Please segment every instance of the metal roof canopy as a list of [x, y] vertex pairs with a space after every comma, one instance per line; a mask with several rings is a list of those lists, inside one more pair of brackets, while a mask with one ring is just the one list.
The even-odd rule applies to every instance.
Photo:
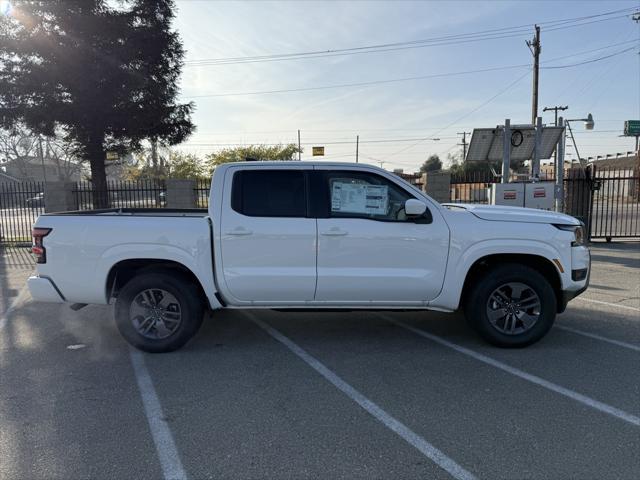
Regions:
[[[466, 161], [478, 162], [485, 161], [501, 161], [503, 157], [503, 126], [498, 126], [494, 128], [482, 128], [474, 129], [467, 154]], [[535, 125], [511, 125], [510, 129], [511, 133], [511, 161], [522, 161], [532, 159], [535, 147]], [[539, 159], [546, 159], [550, 158], [564, 130], [564, 127], [544, 126], [541, 133]]]

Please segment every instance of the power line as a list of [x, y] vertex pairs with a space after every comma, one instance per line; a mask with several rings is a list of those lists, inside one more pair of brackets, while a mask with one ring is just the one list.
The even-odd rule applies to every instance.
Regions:
[[[529, 70], [525, 74], [519, 77], [507, 86], [494, 95], [484, 102], [463, 115], [444, 127], [432, 134], [432, 136], [437, 136], [441, 132], [449, 128], [465, 118], [466, 118], [490, 103], [497, 98], [509, 90], [529, 75]], [[424, 140], [423, 139], [409, 146], [395, 152], [384, 158], [389, 158], [412, 148], [416, 146]]]
[[229, 65], [252, 63], [259, 63], [294, 60], [323, 58], [332, 57], [347, 56], [359, 54], [380, 53], [438, 46], [447, 46], [478, 42], [479, 41], [495, 40], [522, 36], [524, 32], [515, 34], [495, 35], [482, 38], [471, 38], [460, 40], [434, 43], [419, 45], [410, 45], [402, 47], [398, 47], [361, 51], [357, 51], [341, 53], [332, 53], [318, 54], [290, 57], [267, 58], [259, 60], [227, 61], [221, 62], [212, 60], [208, 61], [201, 60], [197, 61], [202, 63], [185, 63], [184, 67], [193, 67]]
[[341, 84], [311, 87], [305, 87], [290, 89], [284, 89], [264, 91], [244, 92], [199, 95], [183, 97], [189, 99], [236, 96], [243, 96], [269, 94], [286, 93], [309, 91], [342, 88], [368, 86], [391, 83], [419, 80], [433, 78], [437, 78], [489, 72], [503, 70], [529, 67], [528, 63], [527, 64], [514, 65], [456, 72], [452, 72], [400, 78]]
[[[316, 58], [393, 51], [408, 49], [450, 45], [515, 37], [525, 35], [529, 30], [530, 24], [459, 34], [416, 40], [337, 49], [317, 50], [292, 53], [231, 57], [197, 59], [185, 62], [185, 66], [208, 66], [277, 61]], [[537, 23], [544, 26], [545, 30], [549, 32], [627, 17], [631, 12], [636, 11], [635, 6], [593, 15]], [[615, 14], [626, 12], [620, 15]]]
[[[198, 142], [191, 142], [188, 144], [195, 146], [231, 146], [250, 145], [255, 144], [271, 146], [281, 145], [288, 142], [269, 143], [259, 142], [253, 142], [249, 143], [245, 142], [233, 143], [220, 143]], [[436, 141], [441, 139], [431, 138], [426, 139], [422, 138], [401, 138], [397, 139], [360, 140], [359, 144], [384, 143], [399, 143], [420, 140], [420, 141], [427, 140], [431, 140]], [[357, 140], [341, 141], [325, 141], [319, 140], [312, 142], [302, 142], [301, 145], [304, 146], [333, 145], [354, 145]], [[293, 141], [289, 143], [297, 143]], [[458, 138], [456, 137], [448, 137], [451, 138]]]
[[632, 40], [627, 40], [620, 42], [615, 43], [596, 48], [573, 53], [571, 54], [565, 55], [547, 60], [545, 60], [545, 63], [551, 63], [555, 61], [570, 58], [576, 57], [576, 56], [594, 52], [604, 50], [618, 46], [625, 45], [631, 43], [636, 43], [637, 39], [630, 39]]
[[540, 67], [543, 69], [558, 69], [569, 68], [582, 65], [593, 63], [606, 59], [614, 57], [636, 49], [637, 47], [633, 46], [611, 54], [594, 59], [586, 61], [565, 65]]
[[[561, 103], [565, 101], [567, 93], [571, 92], [569, 98], [573, 100], [569, 103], [573, 103], [582, 97], [580, 95], [609, 72], [610, 67], [606, 62], [598, 75], [593, 74], [593, 73], [586, 78], [582, 75], [575, 75], [573, 80], [566, 83], [565, 87], [555, 95], [555, 103]], [[635, 43], [635, 41], [632, 37], [635, 32], [631, 31], [629, 35], [625, 35], [624, 29], [616, 39], [617, 40], [624, 38], [624, 41], [619, 43], [623, 44], [628, 41]], [[581, 88], [576, 88], [580, 83], [585, 80]], [[600, 122], [604, 120], [599, 119]]]
[[[418, 128], [363, 128], [323, 129], [304, 128], [305, 132], [314, 132], [319, 133], [334, 132], [338, 132], [346, 134], [354, 132], [381, 132], [404, 131], [423, 131], [430, 127], [420, 127]], [[197, 135], [228, 135], [232, 134], [240, 136], [243, 135], [255, 135], [285, 133], [290, 133], [298, 127], [289, 129], [279, 130], [244, 131], [232, 130], [227, 131], [207, 132], [202, 132], [198, 130]], [[617, 132], [620, 130], [602, 130], [596, 129], [592, 131], [576, 131], [573, 135], [582, 134], [592, 135], [596, 133]], [[598, 118], [598, 123], [603, 123], [624, 122], [626, 119], [602, 119]], [[467, 124], [461, 125], [455, 128], [471, 128], [476, 125]], [[442, 139], [453, 139], [458, 137], [451, 136], [449, 137], [439, 137]]]
[[[344, 88], [360, 87], [427, 79], [448, 77], [505, 70], [525, 68], [529, 68], [531, 64], [520, 64], [516, 65], [512, 65], [473, 70], [454, 72], [388, 79], [375, 80], [371, 81], [309, 87], [260, 91], [244, 92], [236, 92], [187, 96], [182, 98], [188, 99], [209, 98], [239, 96], [247, 96], [271, 94], [291, 93], [322, 90]], [[560, 69], [569, 68], [586, 64], [593, 63], [619, 55], [635, 49], [637, 47], [633, 46], [608, 55], [582, 62], [567, 65], [549, 66], [541, 66], [540, 69]]]

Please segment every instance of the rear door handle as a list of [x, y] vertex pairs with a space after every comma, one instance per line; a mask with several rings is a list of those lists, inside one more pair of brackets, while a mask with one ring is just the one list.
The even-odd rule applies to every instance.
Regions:
[[324, 232], [321, 232], [321, 235], [326, 236], [344, 236], [348, 234], [348, 232], [344, 230], [337, 228], [333, 228], [329, 230]]
[[241, 236], [246, 235], [250, 235], [254, 232], [243, 227], [239, 227], [231, 231], [227, 232], [228, 235]]

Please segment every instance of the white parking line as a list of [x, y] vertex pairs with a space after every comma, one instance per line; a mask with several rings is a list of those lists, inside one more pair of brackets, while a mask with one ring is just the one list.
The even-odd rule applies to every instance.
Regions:
[[605, 305], [608, 306], [623, 309], [640, 312], [640, 308], [624, 305], [617, 304], [603, 301], [596, 300], [580, 296], [575, 298], [575, 300], [579, 300], [592, 303]]
[[615, 417], [627, 422], [635, 426], [640, 426], [640, 417], [636, 416], [614, 407], [579, 393], [513, 367], [487, 356], [448, 341], [442, 338], [411, 326], [391, 318], [385, 315], [381, 315], [384, 319], [418, 335], [433, 341], [468, 356], [530, 382], [552, 391], [560, 394], [599, 411]]
[[8, 318], [19, 305], [25, 296], [27, 290], [27, 286], [25, 285], [11, 303], [7, 309], [4, 313], [0, 318], [0, 331], [7, 324]]
[[287, 337], [249, 312], [242, 312], [252, 321], [296, 355], [352, 400], [387, 427], [455, 478], [469, 480], [476, 479], [473, 475], [419, 435], [413, 431], [343, 380], [336, 374], [307, 352]]
[[556, 328], [587, 337], [609, 343], [618, 346], [640, 352], [640, 346], [612, 339], [595, 334], [556, 324], [554, 328]]
[[145, 412], [165, 480], [185, 480], [187, 476], [180, 459], [172, 434], [164, 416], [161, 405], [144, 361], [144, 357], [141, 352], [130, 347], [130, 356]]

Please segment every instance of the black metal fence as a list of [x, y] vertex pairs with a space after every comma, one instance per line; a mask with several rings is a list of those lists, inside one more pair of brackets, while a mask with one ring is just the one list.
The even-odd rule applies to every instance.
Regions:
[[[589, 228], [592, 238], [640, 238], [640, 171], [636, 169], [590, 169], [575, 169], [565, 172], [564, 184], [565, 198], [565, 212], [582, 220]], [[0, 244], [12, 245], [30, 242], [32, 225], [45, 208], [44, 182], [0, 183]], [[109, 181], [107, 185], [107, 196], [111, 208], [161, 208], [166, 206], [166, 185], [164, 181], [141, 180], [137, 181]], [[499, 178], [488, 172], [473, 172], [463, 175], [452, 175], [450, 187], [450, 202], [487, 204], [489, 200], [488, 190], [491, 184], [499, 182]], [[92, 209], [94, 205], [94, 192], [90, 182], [78, 182], [74, 190], [77, 209], [82, 210]], [[210, 179], [196, 180], [194, 190], [197, 208], [208, 208]]]
[[[107, 196], [110, 208], [161, 208], [166, 206], [166, 189], [165, 182], [161, 181], [143, 180], [136, 181], [107, 181]], [[77, 182], [74, 192], [76, 195], [78, 210], [90, 210], [94, 208], [94, 190], [91, 182]]]
[[209, 195], [211, 183], [211, 179], [207, 178], [208, 179], [200, 179], [196, 180], [195, 194], [196, 196], [196, 204], [197, 208], [208, 208], [209, 200]]
[[564, 199], [564, 208], [563, 212], [576, 218], [583, 222], [587, 228], [587, 232], [590, 232], [591, 224], [591, 202], [593, 190], [592, 173], [593, 169], [590, 167], [586, 169], [577, 168], [565, 171], [563, 183]]
[[489, 202], [488, 189], [492, 183], [497, 183], [501, 180], [489, 172], [479, 172], [470, 172], [462, 174], [455, 174], [451, 176], [450, 189], [450, 201], [456, 203], [475, 203], [486, 204]]
[[[609, 241], [614, 238], [640, 238], [640, 171], [636, 169], [595, 168], [591, 166], [585, 169], [576, 168], [565, 171], [563, 184], [564, 188], [564, 212], [582, 220], [588, 228], [592, 239], [604, 238]], [[461, 175], [452, 175], [450, 189], [450, 201], [458, 203], [478, 203], [487, 204], [489, 200], [488, 190], [491, 184], [499, 182], [499, 178], [489, 173], [481, 172], [473, 172]], [[553, 175], [547, 174], [544, 180], [553, 181]]]
[[608, 241], [614, 238], [640, 238], [640, 169], [596, 169], [593, 178], [594, 189], [591, 201], [591, 238], [604, 238]]
[[31, 242], [31, 232], [32, 226], [38, 216], [44, 212], [44, 182], [22, 182], [18, 183], [0, 183], [0, 245], [12, 245], [27, 244]]

